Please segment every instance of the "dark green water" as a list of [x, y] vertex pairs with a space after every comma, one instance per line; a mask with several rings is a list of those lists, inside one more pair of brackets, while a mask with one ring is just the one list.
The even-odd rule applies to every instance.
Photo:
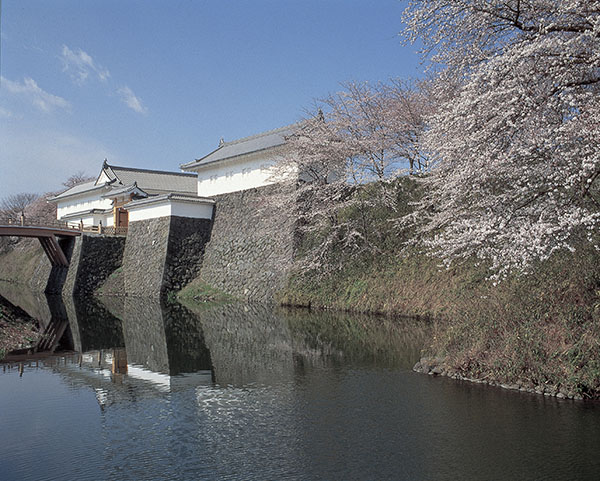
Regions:
[[427, 328], [412, 320], [392, 322], [363, 317], [276, 310], [254, 304], [213, 307], [162, 306], [153, 300], [54, 300], [0, 291], [38, 317], [42, 325], [69, 322], [56, 345], [59, 352], [44, 359], [0, 364], [0, 480], [496, 480], [551, 480], [600, 479], [600, 404], [553, 399], [412, 373], [412, 367], [428, 337]]

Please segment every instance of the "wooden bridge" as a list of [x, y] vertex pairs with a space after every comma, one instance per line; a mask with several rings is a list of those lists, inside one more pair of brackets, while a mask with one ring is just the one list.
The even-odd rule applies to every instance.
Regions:
[[42, 247], [53, 266], [68, 266], [69, 262], [62, 247], [58, 241], [61, 239], [76, 237], [81, 235], [81, 231], [77, 229], [69, 228], [65, 226], [55, 227], [20, 225], [9, 224], [5, 225], [0, 225], [0, 236], [35, 237], [39, 239]]
[[90, 226], [81, 224], [75, 225], [60, 221], [39, 221], [26, 219], [22, 216], [17, 221], [13, 218], [4, 219], [0, 218], [0, 236], [25, 237], [37, 237], [40, 241], [41, 245], [53, 266], [68, 266], [69, 262], [61, 245], [59, 240], [80, 236], [83, 232], [107, 235], [126, 236], [128, 230], [127, 226]]

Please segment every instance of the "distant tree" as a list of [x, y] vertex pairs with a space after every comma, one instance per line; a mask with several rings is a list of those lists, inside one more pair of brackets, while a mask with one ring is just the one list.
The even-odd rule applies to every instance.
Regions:
[[[404, 14], [408, 35], [412, 40], [420, 38], [440, 71], [440, 79], [451, 79], [459, 88], [442, 102], [423, 136], [425, 148], [434, 154], [435, 168], [424, 180], [426, 194], [413, 218], [422, 221], [421, 235], [426, 234], [427, 245], [448, 261], [474, 255], [492, 260], [498, 272], [526, 268], [534, 259], [544, 259], [558, 249], [571, 248], [574, 233], [588, 232], [590, 240], [600, 221], [600, 34], [600, 0], [508, 0], [499, 2], [486, 0], [413, 0]], [[434, 89], [444, 90], [447, 85], [441, 82]]]
[[48, 192], [39, 197], [26, 207], [25, 213], [26, 219], [33, 221], [39, 224], [51, 224], [57, 220], [56, 215], [56, 204], [47, 201], [47, 198], [59, 193], [57, 192]]
[[18, 221], [21, 216], [25, 216], [26, 208], [32, 204], [39, 196], [37, 194], [29, 193], [20, 193], [5, 197], [0, 201], [0, 205], [3, 216], [13, 221]]
[[420, 139], [425, 126], [424, 119], [430, 108], [426, 98], [420, 90], [400, 80], [394, 80], [388, 83], [379, 82], [374, 84], [350, 82], [343, 85], [342, 90], [321, 100], [320, 105], [329, 128], [338, 136], [339, 144], [351, 158], [348, 164], [349, 172], [356, 183], [362, 183], [375, 180], [383, 181], [393, 178], [407, 170], [412, 173], [426, 169], [426, 158], [420, 148]]
[[67, 188], [70, 188], [80, 184], [94, 180], [94, 178], [86, 174], [82, 171], [77, 171], [72, 175], [65, 181], [61, 184]]

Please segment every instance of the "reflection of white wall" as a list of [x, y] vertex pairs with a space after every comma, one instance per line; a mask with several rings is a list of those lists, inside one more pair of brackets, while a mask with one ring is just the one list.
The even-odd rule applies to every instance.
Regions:
[[260, 152], [241, 156], [238, 158], [216, 162], [197, 169], [198, 175], [198, 196], [210, 196], [264, 186], [273, 183], [273, 166], [278, 158], [277, 154]]
[[155, 199], [148, 199], [139, 204], [129, 205], [125, 206], [129, 213], [129, 222], [139, 221], [168, 216], [176, 216], [194, 218], [211, 219], [213, 211], [213, 203], [209, 201], [205, 202], [191, 201], [170, 198], [161, 196]]
[[84, 211], [92, 209], [110, 209], [112, 206], [112, 201], [109, 199], [102, 199], [101, 196], [104, 192], [100, 190], [86, 195], [75, 196], [64, 199], [57, 202], [57, 219], [61, 220], [64, 216], [72, 213]]

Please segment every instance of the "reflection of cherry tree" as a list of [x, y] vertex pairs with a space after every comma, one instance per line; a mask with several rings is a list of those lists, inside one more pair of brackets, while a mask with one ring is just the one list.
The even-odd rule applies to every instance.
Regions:
[[414, 217], [427, 222], [420, 233], [430, 233], [428, 245], [448, 260], [473, 254], [492, 259], [496, 268], [504, 272], [513, 267], [525, 268], [533, 259], [544, 259], [557, 249], [570, 248], [575, 232], [593, 232], [597, 227], [599, 212], [598, 180], [600, 170], [600, 2], [587, 0], [509, 0], [502, 2], [483, 0], [414, 0], [404, 14], [409, 36], [422, 38], [426, 49], [441, 66], [445, 77], [461, 80], [462, 86], [450, 100], [441, 104], [424, 138], [426, 147], [435, 152], [436, 168], [424, 179], [427, 193]]

